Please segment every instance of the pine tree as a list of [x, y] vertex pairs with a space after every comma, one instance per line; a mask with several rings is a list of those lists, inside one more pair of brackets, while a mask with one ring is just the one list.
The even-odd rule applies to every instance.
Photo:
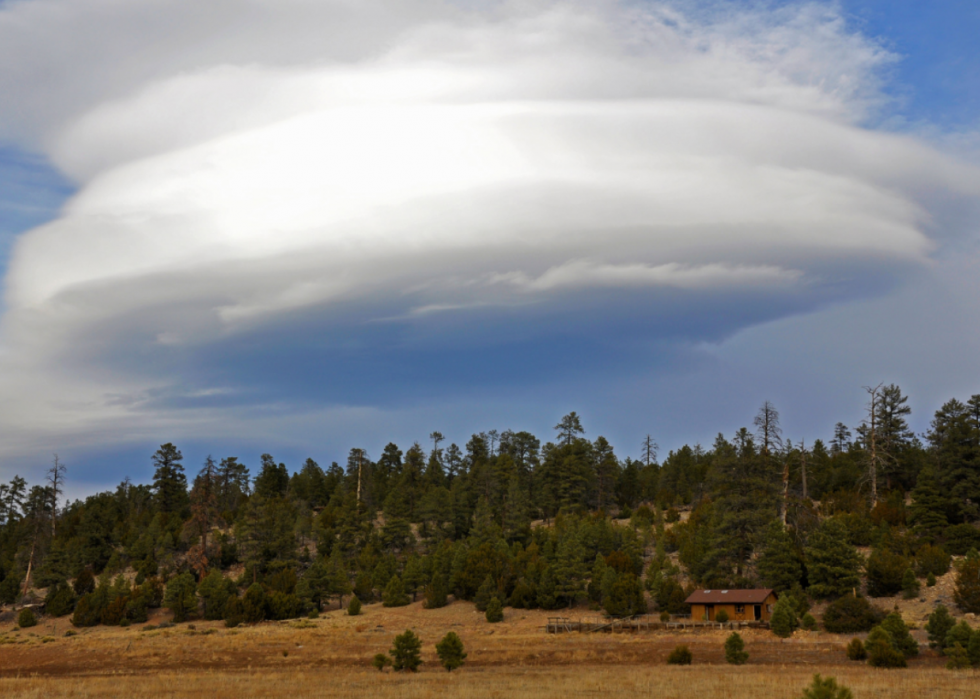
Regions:
[[770, 626], [773, 633], [782, 638], [790, 637], [799, 625], [794, 602], [790, 596], [785, 595], [777, 601], [770, 620]]
[[860, 584], [859, 571], [862, 564], [861, 556], [848, 541], [846, 529], [840, 522], [834, 519], [829, 519], [824, 522], [812, 533], [806, 551], [808, 579], [810, 583], [809, 592], [814, 598], [823, 599], [843, 596]]
[[572, 532], [567, 532], [559, 545], [554, 566], [554, 574], [556, 582], [556, 593], [559, 598], [564, 599], [568, 607], [572, 606], [583, 589], [586, 575], [586, 566], [584, 562], [584, 550], [577, 536]]
[[920, 535], [929, 536], [936, 536], [942, 533], [948, 525], [947, 512], [950, 504], [948, 498], [943, 496], [933, 469], [927, 465], [919, 473], [916, 486], [911, 492], [912, 504], [909, 509], [909, 522]]
[[733, 632], [726, 640], [724, 644], [726, 663], [738, 665], [744, 664], [748, 660], [749, 654], [744, 651], [744, 641], [737, 632]]
[[919, 582], [914, 572], [911, 568], [907, 568], [902, 578], [903, 597], [908, 600], [916, 598], [919, 595], [921, 587]]
[[463, 642], [455, 632], [448, 632], [436, 646], [436, 652], [443, 667], [449, 672], [460, 667], [464, 664], [467, 653], [465, 653]]
[[152, 457], [152, 462], [155, 468], [154, 479], [154, 489], [160, 510], [165, 513], [182, 512], [186, 507], [188, 498], [186, 477], [181, 462], [183, 457], [180, 451], [171, 443], [166, 443], [160, 447]]
[[819, 674], [815, 674], [811, 685], [803, 690], [802, 699], [854, 699], [854, 696], [850, 689], [842, 685], [838, 685], [836, 679], [831, 677], [823, 678]]
[[393, 670], [398, 671], [407, 670], [411, 672], [416, 672], [419, 665], [423, 662], [420, 657], [421, 645], [421, 640], [410, 630], [406, 630], [405, 632], [397, 636], [394, 641], [394, 645], [390, 651], [390, 654], [393, 661]]
[[781, 594], [800, 584], [803, 574], [802, 560], [790, 534], [780, 522], [775, 521], [768, 527], [766, 541], [757, 564], [758, 572], [764, 584]]
[[956, 623], [945, 606], [940, 604], [929, 616], [928, 621], [925, 628], [927, 632], [930, 647], [938, 649], [941, 654], [945, 644], [946, 636]]
[[491, 623], [496, 623], [502, 621], [504, 617], [502, 604], [498, 598], [494, 595], [487, 604], [485, 616], [487, 621]]
[[891, 612], [882, 622], [880, 626], [887, 632], [891, 638], [893, 647], [907, 658], [916, 657], [919, 652], [919, 648], [918, 644], [912, 637], [907, 626], [898, 612]]
[[498, 588], [491, 575], [487, 575], [483, 582], [478, 589], [474, 599], [477, 611], [485, 612], [491, 599], [498, 594]]
[[906, 657], [894, 647], [889, 633], [880, 626], [876, 626], [870, 633], [865, 643], [865, 648], [868, 655], [868, 664], [874, 667], [892, 668], [907, 667]]
[[980, 613], [980, 554], [975, 550], [971, 550], [957, 568], [956, 583], [954, 594], [955, 603], [962, 611], [970, 613]]
[[178, 623], [184, 621], [190, 616], [197, 612], [197, 600], [196, 596], [197, 586], [193, 576], [189, 573], [183, 573], [168, 581], [163, 601], [165, 607], [169, 608], [173, 614], [173, 621]]
[[395, 574], [389, 581], [384, 590], [382, 597], [383, 607], [397, 607], [409, 605], [410, 600], [404, 589], [404, 585], [400, 577]]

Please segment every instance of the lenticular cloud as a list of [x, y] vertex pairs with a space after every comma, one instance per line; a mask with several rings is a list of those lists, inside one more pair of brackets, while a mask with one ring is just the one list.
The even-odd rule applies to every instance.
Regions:
[[[117, 397], [189, 381], [132, 360], [163, 347], [185, 352], [257, 330], [289, 313], [293, 326], [342, 327], [424, 323], [435, 316], [465, 319], [493, 308], [496, 324], [562, 316], [600, 290], [627, 293], [637, 314], [658, 317], [669, 335], [672, 317], [704, 312], [741, 296], [761, 310], [745, 314], [746, 323], [867, 294], [927, 259], [936, 247], [928, 196], [976, 197], [978, 175], [912, 139], [868, 128], [884, 107], [876, 74], [892, 57], [848, 28], [833, 10], [809, 4], [766, 14], [749, 11], [686, 16], [669, 3], [585, 2], [444, 3], [290, 2], [137, 4], [47, 0], [15, 4], [0, 11], [0, 45], [20, 54], [0, 67], [0, 88], [24, 100], [1, 109], [0, 129], [44, 151], [80, 188], [59, 219], [20, 237], [8, 271], [4, 328], [7, 357], [29, 376], [58, 367], [78, 403], [60, 402], [57, 411], [71, 424], [132, 414]], [[43, 74], [51, 89], [42, 97], [24, 83]], [[52, 407], [45, 388], [37, 385], [37, 409]]]

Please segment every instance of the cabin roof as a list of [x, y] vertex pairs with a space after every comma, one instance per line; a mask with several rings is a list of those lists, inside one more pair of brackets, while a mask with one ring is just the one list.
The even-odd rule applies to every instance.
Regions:
[[686, 604], [723, 604], [727, 603], [738, 604], [759, 604], [765, 601], [771, 594], [776, 595], [772, 589], [737, 589], [727, 590], [712, 589], [708, 590], [695, 590], [686, 600]]

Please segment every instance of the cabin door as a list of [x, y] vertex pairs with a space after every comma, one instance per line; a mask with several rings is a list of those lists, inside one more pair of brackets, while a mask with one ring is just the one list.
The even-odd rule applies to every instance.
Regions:
[[762, 617], [761, 609], [761, 605], [755, 605], [754, 608], [754, 616], [756, 621], [760, 621]]

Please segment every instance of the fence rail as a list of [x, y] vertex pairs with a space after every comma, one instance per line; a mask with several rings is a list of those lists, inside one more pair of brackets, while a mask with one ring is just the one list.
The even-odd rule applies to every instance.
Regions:
[[620, 618], [612, 618], [597, 617], [573, 619], [566, 617], [549, 617], [546, 626], [546, 633], [568, 633], [572, 632], [591, 633], [633, 633], [643, 631], [689, 629], [722, 629], [769, 628], [769, 623], [761, 621], [731, 621], [726, 623], [707, 621], [692, 621], [689, 616], [674, 618], [665, 622], [653, 615], [637, 615], [632, 617]]

